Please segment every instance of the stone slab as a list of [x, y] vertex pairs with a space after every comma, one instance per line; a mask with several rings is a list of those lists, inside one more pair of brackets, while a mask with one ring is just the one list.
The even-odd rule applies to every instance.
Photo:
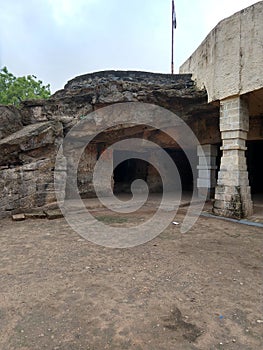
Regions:
[[48, 216], [43, 212], [28, 212], [24, 214], [26, 219], [44, 219]]
[[61, 211], [57, 209], [55, 210], [50, 210], [44, 211], [44, 212], [49, 220], [52, 220], [62, 218], [64, 217]]
[[12, 216], [12, 220], [15, 221], [24, 221], [26, 219], [25, 214], [15, 214], [13, 215]]

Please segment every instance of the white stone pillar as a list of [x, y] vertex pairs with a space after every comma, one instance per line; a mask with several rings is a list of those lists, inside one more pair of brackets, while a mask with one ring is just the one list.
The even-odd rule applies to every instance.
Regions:
[[199, 163], [197, 167], [198, 171], [197, 185], [198, 191], [198, 198], [210, 198], [214, 197], [216, 184], [216, 172], [217, 168], [216, 164], [217, 150], [217, 146], [209, 144], [205, 145], [199, 146], [197, 148], [197, 152]]
[[[106, 197], [111, 196], [112, 193], [114, 188], [113, 167], [113, 151], [112, 149], [108, 149], [106, 148], [102, 153], [100, 156], [100, 160], [104, 163], [100, 167], [100, 171], [98, 175], [99, 179], [95, 178], [95, 180], [93, 177], [93, 182], [96, 182], [96, 188], [97, 192], [96, 193], [97, 195]], [[110, 182], [109, 179], [109, 175], [110, 177]], [[93, 175], [94, 177], [94, 172]]]
[[222, 137], [222, 148], [223, 154], [221, 160], [220, 171], [218, 177], [218, 181], [216, 189], [213, 213], [220, 215], [239, 219], [251, 215], [253, 210], [253, 206], [251, 198], [251, 193], [248, 178], [246, 159], [245, 155], [247, 134], [249, 129], [249, 115], [246, 102], [239, 96], [226, 99], [220, 102], [220, 129]]

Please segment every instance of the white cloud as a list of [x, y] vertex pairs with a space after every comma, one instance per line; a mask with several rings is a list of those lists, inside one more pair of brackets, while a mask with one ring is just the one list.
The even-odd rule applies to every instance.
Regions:
[[204, 13], [204, 18], [207, 30], [207, 32], [211, 31], [216, 25], [219, 22], [225, 18], [230, 16], [239, 11], [257, 2], [254, 0], [227, 0], [213, 1], [201, 0]]
[[97, 0], [47, 0], [49, 4], [50, 8], [52, 12], [52, 15], [56, 23], [62, 26], [67, 25], [73, 20], [74, 21], [78, 21], [79, 18], [82, 17], [83, 13], [85, 12], [85, 8], [87, 8], [93, 4], [99, 3], [99, 1]]
[[[1, 0], [0, 23], [0, 67], [5, 65], [16, 75], [34, 74], [46, 84], [50, 82], [53, 91], [62, 87], [67, 81], [75, 76], [96, 70], [115, 69], [130, 69], [160, 72], [166, 73], [170, 72], [171, 40], [171, 0], [22, 0]], [[175, 66], [177, 71], [180, 64], [189, 57], [213, 27], [222, 19], [255, 2], [247, 0], [175, 0], [178, 24], [175, 34]]]

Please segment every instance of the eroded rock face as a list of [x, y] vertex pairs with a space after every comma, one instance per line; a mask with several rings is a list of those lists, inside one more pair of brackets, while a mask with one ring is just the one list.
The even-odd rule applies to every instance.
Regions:
[[193, 116], [196, 117], [201, 114], [210, 116], [217, 113], [217, 108], [211, 105], [207, 105], [207, 96], [205, 90], [198, 90], [195, 86], [190, 74], [176, 75], [139, 72], [111, 71], [105, 71], [85, 75], [77, 77], [66, 84], [64, 89], [57, 92], [49, 99], [44, 101], [38, 100], [24, 102], [22, 108], [23, 124], [28, 125], [34, 123], [50, 120], [56, 120], [62, 122], [64, 129], [64, 133], [68, 132], [70, 128], [94, 110], [116, 103], [129, 102], [141, 102], [154, 104], [165, 108], [175, 113], [186, 121]]
[[45, 122], [27, 126], [1, 140], [0, 141], [0, 218], [24, 209], [39, 207], [43, 206], [56, 200], [53, 182], [54, 180], [54, 171], [56, 155], [63, 138], [63, 130], [61, 122]]
[[[86, 120], [85, 127], [81, 132], [83, 136], [96, 134], [97, 127], [100, 123], [90, 113], [99, 109], [116, 103], [135, 102], [143, 102], [161, 106], [175, 113], [194, 128], [200, 138], [209, 139], [209, 135], [220, 140], [220, 133], [216, 134], [210, 124], [211, 116], [218, 116], [218, 107], [207, 104], [207, 96], [205, 90], [197, 90], [189, 74], [179, 75], [160, 74], [141, 72], [107, 71], [83, 75], [68, 82], [63, 90], [57, 92], [47, 100], [26, 101], [22, 103], [19, 110], [13, 107], [0, 107], [0, 217], [2, 217], [32, 208], [45, 206], [56, 200], [53, 183], [55, 162], [58, 150], [65, 136], [72, 127], [82, 119]], [[142, 126], [120, 125], [107, 130], [94, 140], [93, 144], [86, 149], [81, 158], [77, 182], [80, 193], [84, 196], [92, 196], [94, 192], [92, 177], [94, 166], [103, 149], [112, 143], [130, 137], [146, 137], [154, 142], [158, 140], [162, 147], [178, 147], [157, 131], [147, 130]], [[149, 171], [151, 187], [156, 188], [155, 175]], [[201, 117], [202, 123], [195, 122]], [[113, 113], [109, 118], [116, 118]]]
[[63, 132], [61, 123], [57, 122], [43, 122], [23, 127], [23, 128], [18, 131], [0, 140], [0, 166], [6, 166], [29, 163], [37, 159], [45, 157], [49, 155], [50, 157], [51, 147], [53, 150], [61, 137]]
[[57, 92], [52, 97], [56, 99], [64, 99], [70, 96], [72, 100], [85, 96], [87, 101], [96, 109], [109, 104], [125, 102], [142, 102], [156, 104], [163, 107], [180, 114], [186, 114], [189, 108], [186, 108], [193, 104], [205, 104], [207, 96], [205, 90], [196, 90], [190, 74], [176, 75], [129, 71], [103, 71], [95, 73], [83, 75], [75, 78], [70, 81], [65, 85], [65, 89]]
[[0, 140], [15, 132], [19, 130], [23, 127], [22, 121], [22, 117], [19, 111], [19, 110], [14, 107], [10, 106], [4, 106], [0, 105]]

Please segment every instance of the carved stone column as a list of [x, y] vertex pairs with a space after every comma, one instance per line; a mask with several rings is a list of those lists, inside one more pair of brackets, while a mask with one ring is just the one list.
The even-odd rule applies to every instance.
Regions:
[[239, 219], [251, 215], [253, 211], [253, 206], [251, 198], [251, 192], [249, 184], [245, 152], [247, 135], [249, 128], [249, 115], [246, 102], [239, 96], [223, 100], [220, 104], [220, 128], [223, 144], [221, 148], [223, 152], [215, 195], [214, 209], [213, 210], [215, 214]]
[[197, 181], [198, 195], [199, 198], [210, 198], [214, 197], [216, 184], [216, 172], [217, 168], [216, 164], [217, 150], [217, 146], [209, 144], [206, 145], [198, 146], [197, 150], [198, 160], [199, 158], [199, 163], [197, 167], [198, 171], [198, 177]]

